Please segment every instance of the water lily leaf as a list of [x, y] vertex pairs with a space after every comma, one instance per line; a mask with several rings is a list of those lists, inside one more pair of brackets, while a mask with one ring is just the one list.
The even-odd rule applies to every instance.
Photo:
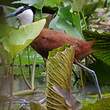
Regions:
[[73, 110], [78, 107], [77, 102], [73, 96], [72, 95], [71, 80], [72, 66], [74, 55], [74, 49], [71, 45], [71, 47], [66, 47], [66, 45], [64, 49], [64, 47], [56, 49], [50, 52], [50, 54], [48, 60], [46, 64], [47, 69], [46, 73], [47, 71], [47, 89], [46, 93], [47, 97], [47, 105], [46, 105], [48, 110], [53, 109], [62, 110], [66, 110], [73, 109]]
[[22, 50], [30, 44], [33, 40], [34, 39], [37, 37], [43, 28], [45, 24], [45, 19], [42, 19], [42, 20], [35, 22], [31, 24], [21, 26], [19, 29], [9, 28], [5, 34], [2, 35], [4, 35], [3, 44], [5, 48], [13, 57]]

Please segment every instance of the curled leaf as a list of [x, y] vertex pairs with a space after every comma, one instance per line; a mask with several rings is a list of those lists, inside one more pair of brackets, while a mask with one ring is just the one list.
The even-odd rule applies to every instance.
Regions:
[[65, 47], [65, 48], [63, 47], [58, 49], [59, 51], [54, 50], [50, 53], [49, 58], [46, 65], [47, 67], [47, 93], [46, 91], [47, 97], [47, 109], [50, 110], [54, 109], [57, 110], [76, 110], [77, 106], [76, 102], [77, 102], [75, 98], [72, 96], [71, 81], [72, 66], [74, 55], [74, 49], [71, 45], [71, 47]]

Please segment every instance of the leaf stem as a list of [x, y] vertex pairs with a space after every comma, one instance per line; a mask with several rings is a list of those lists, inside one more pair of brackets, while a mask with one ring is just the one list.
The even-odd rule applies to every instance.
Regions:
[[25, 82], [28, 87], [28, 88], [32, 89], [31, 85], [30, 84], [27, 80], [24, 74], [22, 67], [22, 63], [20, 53], [19, 56], [20, 68], [21, 73]]
[[35, 72], [36, 60], [36, 55], [34, 55], [34, 58], [32, 71], [31, 81], [31, 85], [33, 90], [35, 89], [34, 85], [35, 79]]

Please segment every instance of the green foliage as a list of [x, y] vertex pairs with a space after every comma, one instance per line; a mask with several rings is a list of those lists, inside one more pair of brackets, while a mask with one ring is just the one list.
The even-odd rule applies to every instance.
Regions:
[[61, 3], [62, 2], [64, 1], [62, 0], [45, 0], [45, 4], [43, 5], [50, 7], [58, 7]]
[[72, 7], [74, 11], [81, 11], [86, 2], [86, 0], [70, 0], [73, 2]]
[[91, 16], [91, 14], [93, 14], [98, 5], [98, 2], [94, 2], [86, 4], [85, 4], [83, 8], [83, 11], [86, 18], [87, 16], [87, 18]]
[[58, 7], [61, 3], [62, 2], [64, 1], [62, 0], [17, 0], [19, 1], [14, 1], [13, 4], [28, 4], [29, 6], [33, 6], [32, 5], [39, 9], [42, 9], [43, 6], [52, 7]]
[[94, 104], [88, 104], [87, 106], [83, 107], [84, 108], [80, 110], [110, 110], [110, 98], [104, 98], [98, 101]]
[[[46, 102], [47, 106], [46, 104], [47, 109], [52, 110], [50, 109], [65, 110], [71, 109], [79, 107], [78, 106], [76, 101], [72, 95], [71, 82], [71, 72], [74, 54], [74, 50], [73, 47], [64, 46], [63, 48], [56, 49], [51, 52], [50, 52], [46, 67], [47, 67], [47, 88], [46, 95], [47, 97]], [[100, 0], [97, 2], [93, 0], [89, 0], [89, 1], [85, 0], [17, 0], [19, 1], [10, 0], [6, 1], [0, 0], [0, 3], [4, 4], [9, 5], [13, 4], [13, 6], [18, 7], [15, 5], [27, 4], [35, 7], [39, 10], [40, 8], [40, 13], [42, 16], [42, 11], [41, 11], [44, 6], [51, 8], [58, 8], [58, 12], [53, 19], [50, 24], [49, 27], [54, 29], [56, 30], [60, 30], [65, 32], [71, 36], [74, 36], [83, 39], [83, 35], [82, 31], [83, 21], [85, 22], [86, 18], [89, 17], [93, 13], [97, 6], [103, 6], [103, 0]], [[3, 51], [1, 48], [0, 50], [1, 52], [0, 57], [3, 56], [5, 60], [6, 56], [4, 52], [4, 48], [14, 57], [15, 56], [29, 45], [35, 37], [37, 37], [43, 28], [44, 24], [45, 24], [45, 20], [41, 20], [36, 22], [29, 25], [26, 25], [19, 28], [12, 28], [14, 23], [14, 27], [19, 27], [16, 23], [16, 18], [6, 19], [5, 20], [4, 12], [3, 14], [0, 8], [0, 41], [3, 45]], [[110, 33], [104, 33], [100, 34], [96, 32], [84, 31], [84, 37], [85, 35], [87, 39], [96, 39], [96, 42], [94, 46], [94, 55], [96, 59], [99, 59], [94, 64], [90, 65], [91, 68], [95, 70], [102, 85], [107, 84], [109, 84], [109, 75], [108, 75], [110, 70], [108, 69], [110, 64]], [[110, 106], [109, 102], [109, 98], [107, 99], [103, 99], [99, 101], [94, 104], [90, 104], [86, 106], [84, 106], [83, 110], [99, 110], [109, 110]], [[41, 105], [37, 102], [32, 102], [30, 103], [31, 109], [30, 107], [31, 110], [42, 109], [44, 110]], [[30, 64], [27, 60], [27, 53], [24, 53], [19, 55], [23, 56], [22, 57], [22, 63], [23, 65], [28, 64]], [[4, 11], [6, 15], [7, 14], [15, 10], [14, 8], [10, 7], [4, 7]], [[36, 68], [35, 72], [36, 72], [38, 76], [38, 72], [41, 73], [43, 69], [41, 67], [40, 69]], [[16, 73], [20, 73], [20, 69], [15, 67], [13, 69]], [[15, 64], [19, 65], [19, 62], [18, 55], [15, 60]], [[35, 62], [41, 63], [42, 61], [41, 57], [38, 57], [37, 61]], [[24, 73], [28, 73], [29, 71], [23, 67]], [[31, 59], [31, 63], [32, 63], [33, 58], [32, 60], [33, 53], [30, 52]], [[90, 5], [87, 3], [90, 1]], [[6, 64], [8, 64], [7, 61]], [[8, 21], [8, 26], [7, 24]]]
[[[34, 55], [36, 55], [36, 58], [37, 60], [36, 60], [36, 64], [43, 64], [44, 63], [43, 58], [38, 53], [36, 53], [36, 51], [34, 51], [31, 47], [32, 46], [28, 47], [28, 49], [27, 48], [25, 49], [20, 53], [21, 59], [22, 60], [22, 64], [25, 65], [29, 63], [28, 61], [28, 57], [30, 58], [30, 64], [32, 64], [33, 60], [34, 60]], [[14, 62], [15, 64], [19, 64], [19, 56], [17, 55]], [[28, 56], [29, 55], [29, 56]]]
[[82, 39], [83, 35], [82, 37], [82, 32], [80, 22], [81, 24], [80, 19], [79, 13], [76, 12], [76, 13], [71, 12], [71, 6], [67, 6], [65, 7], [60, 7], [58, 12], [56, 16], [51, 22], [49, 26], [49, 27], [54, 29], [57, 30], [61, 30], [72, 36], [75, 36], [76, 38], [76, 36]]
[[[97, 76], [101, 86], [104, 87], [102, 86], [107, 86], [108, 85], [109, 87], [110, 83], [110, 73], [109, 75], [110, 71], [110, 65], [108, 65], [102, 61], [97, 59], [96, 62], [95, 62], [91, 64], [89, 64], [89, 68], [90, 68], [95, 71], [96, 71]], [[109, 89], [109, 88], [108, 87], [108, 89]], [[104, 90], [104, 92], [105, 92], [105, 91]]]
[[86, 38], [90, 40], [91, 39], [95, 39], [96, 43], [95, 41], [94, 48], [94, 54], [97, 59], [99, 59], [105, 63], [109, 65], [110, 65], [110, 41], [109, 43], [110, 39], [110, 33], [102, 33], [94, 32], [86, 30], [85, 32], [84, 30], [84, 36], [85, 34]]
[[[109, 43], [110, 39], [110, 34], [109, 30], [110, 32], [109, 23], [110, 21], [109, 20], [110, 16], [109, 18], [110, 13], [109, 10], [110, 10], [108, 6], [108, 8], [104, 8], [101, 6], [104, 6], [104, 1], [102, 0], [101, 3], [95, 2], [97, 3], [93, 2], [92, 3], [92, 4], [87, 5], [89, 6], [88, 9], [92, 5], [91, 10], [93, 6], [95, 9], [92, 14], [93, 15], [89, 16], [88, 23], [88, 30], [83, 31], [83, 33], [86, 38], [86, 39], [93, 40], [94, 38], [95, 42], [93, 48], [93, 54], [96, 59], [96, 63], [95, 61], [94, 63], [90, 65], [90, 68], [96, 71], [98, 78], [99, 82], [100, 80], [100, 85], [104, 86], [107, 85], [109, 86], [110, 84], [109, 79], [110, 75], [109, 77], [110, 69], [109, 70], [110, 66], [110, 41]], [[90, 15], [88, 14], [88, 12], [86, 16]], [[84, 8], [87, 10], [86, 8], [88, 7]], [[94, 3], [94, 7], [93, 5]]]
[[[38, 54], [35, 52], [37, 51], [35, 51], [30, 47], [29, 46], [27, 50], [27, 48], [23, 50], [20, 54], [15, 57], [14, 64], [15, 65], [14, 68], [14, 75], [16, 76], [20, 76], [21, 75], [21, 71], [20, 68], [17, 67], [20, 67], [20, 61], [21, 60], [21, 65], [22, 63], [21, 67], [22, 65], [23, 73], [24, 73], [26, 77], [30, 77], [29, 74], [29, 65], [31, 68], [35, 59], [34, 56], [36, 56], [36, 64], [35, 73], [35, 77], [38, 77], [39, 80], [42, 73], [43, 71], [44, 73], [44, 65], [43, 67], [44, 62], [42, 57]], [[20, 59], [19, 61], [19, 55], [21, 59]]]
[[37, 0], [35, 4], [34, 3], [34, 7], [39, 8], [37, 9], [42, 9], [44, 5], [45, 1], [46, 0]]
[[110, 33], [102, 33], [94, 32], [86, 30], [85, 32], [84, 30], [84, 34], [86, 37], [86, 39], [92, 40], [90, 39], [95, 39], [95, 43], [93, 47], [93, 54], [96, 59], [96, 62], [90, 65], [90, 68], [96, 71], [96, 73], [98, 77], [98, 79], [100, 83], [100, 85], [104, 86], [106, 85], [110, 85], [110, 80], [109, 82], [110, 73], [109, 75], [110, 71], [110, 41], [109, 43], [110, 39]]
[[31, 24], [22, 26], [18, 29], [16, 29], [9, 27], [7, 28], [5, 34], [4, 31], [0, 31], [0, 33], [3, 35], [1, 36], [5, 38], [3, 38], [3, 43], [4, 47], [11, 55], [13, 57], [22, 50], [30, 44], [34, 38], [36, 38], [40, 32], [42, 30], [45, 23], [45, 19], [38, 21]]

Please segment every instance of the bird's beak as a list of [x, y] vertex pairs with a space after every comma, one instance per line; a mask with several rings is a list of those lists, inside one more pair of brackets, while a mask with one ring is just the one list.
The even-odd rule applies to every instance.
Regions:
[[17, 16], [20, 12], [22, 8], [23, 10], [23, 7], [22, 7], [21, 7], [17, 9], [13, 12], [6, 15], [6, 18], [13, 17]]
[[6, 18], [12, 17], [16, 16], [16, 13], [14, 12], [12, 13], [11, 13], [7, 15], [6, 14]]

